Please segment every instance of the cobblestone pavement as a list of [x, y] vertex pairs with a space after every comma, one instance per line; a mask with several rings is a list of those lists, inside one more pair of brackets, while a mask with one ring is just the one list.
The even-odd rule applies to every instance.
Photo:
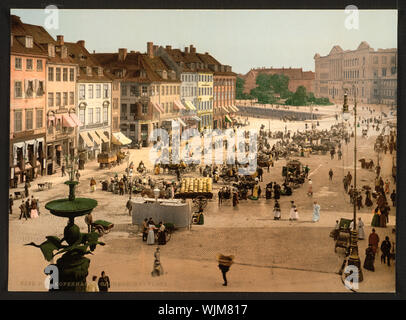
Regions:
[[[348, 195], [344, 193], [342, 182], [344, 174], [353, 170], [353, 141], [343, 148], [343, 160], [331, 160], [329, 155], [312, 155], [308, 158], [298, 158], [305, 164], [309, 164], [314, 193], [313, 197], [306, 196], [307, 184], [295, 190], [292, 197], [281, 197], [282, 221], [274, 221], [272, 211], [274, 200], [242, 201], [236, 209], [226, 202], [219, 208], [216, 197], [210, 202], [206, 210], [205, 225], [193, 226], [191, 230], [175, 232], [170, 242], [161, 249], [161, 260], [165, 273], [163, 277], [151, 278], [155, 246], [146, 246], [132, 223], [125, 206], [128, 196], [121, 196], [101, 191], [100, 183], [96, 192], [90, 192], [89, 182], [92, 176], [99, 182], [117, 173], [123, 175], [127, 163], [110, 170], [98, 168], [97, 162], [88, 163], [81, 175], [80, 183], [77, 189], [77, 196], [94, 198], [99, 202], [94, 212], [94, 218], [108, 220], [115, 224], [113, 231], [102, 237], [107, 246], [97, 248], [91, 258], [89, 276], [98, 275], [104, 269], [112, 281], [112, 291], [264, 291], [347, 292], [336, 273], [343, 260], [343, 252], [334, 253], [334, 242], [328, 235], [339, 217], [352, 218], [353, 214]], [[15, 201], [14, 211], [9, 224], [10, 253], [9, 272], [9, 290], [14, 291], [45, 291], [43, 270], [47, 264], [38, 248], [22, 246], [30, 242], [42, 243], [47, 235], [61, 235], [67, 220], [50, 215], [44, 207], [45, 203], [51, 200], [67, 196], [69, 190], [63, 183], [67, 178], [57, 175], [38, 178], [33, 184], [29, 192], [40, 199], [40, 218], [33, 220], [18, 220], [20, 200]], [[375, 264], [376, 272], [364, 271], [364, 280], [360, 285], [360, 291], [371, 292], [395, 291], [395, 268], [381, 264], [377, 257]], [[235, 254], [236, 260], [228, 275], [230, 283], [228, 287], [221, 286], [221, 276], [214, 257], [220, 252], [226, 254]], [[376, 162], [376, 154], [372, 151], [376, 132], [368, 138], [358, 138], [358, 158], [371, 158]], [[281, 159], [265, 175], [261, 186], [264, 197], [266, 183], [273, 181], [282, 182], [281, 170], [287, 160]], [[391, 177], [392, 155], [381, 155], [382, 177], [391, 181], [390, 192], [394, 188]], [[389, 224], [387, 228], [377, 228], [378, 234], [382, 240], [386, 235], [395, 240], [392, 228], [395, 224], [395, 208], [391, 207]], [[149, 149], [145, 148], [140, 150], [130, 150], [130, 160], [137, 164], [141, 159], [151, 169], [148, 159]], [[286, 124], [290, 130], [304, 129], [304, 123], [287, 123], [271, 120], [271, 130], [283, 130]], [[373, 184], [374, 173], [358, 167], [358, 185]], [[361, 216], [366, 226], [365, 232], [368, 237], [371, 230], [370, 223], [372, 216], [371, 209], [363, 208], [356, 215]], [[317, 223], [311, 223], [312, 203], [316, 198], [321, 206], [321, 220]], [[300, 215], [300, 221], [292, 222], [288, 220], [291, 199], [295, 201]], [[36, 190], [37, 184], [45, 181], [53, 182], [53, 189], [44, 191]], [[260, 124], [268, 125], [268, 119], [250, 119], [250, 127], [259, 128]], [[359, 242], [360, 259], [363, 263], [367, 239]], [[320, 121], [320, 127], [328, 129], [335, 119], [331, 118]], [[83, 218], [76, 218], [76, 222], [84, 233], [87, 229]], [[334, 173], [333, 180], [329, 182], [328, 173], [331, 167]], [[172, 180], [174, 176], [163, 176]], [[218, 186], [214, 185], [215, 196]]]

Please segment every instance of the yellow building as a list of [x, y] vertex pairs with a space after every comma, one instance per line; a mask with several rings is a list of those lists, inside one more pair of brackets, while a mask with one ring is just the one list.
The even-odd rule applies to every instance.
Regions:
[[213, 129], [213, 73], [206, 71], [198, 71], [197, 96], [197, 112], [198, 116], [201, 120], [199, 123], [199, 130], [209, 129]]

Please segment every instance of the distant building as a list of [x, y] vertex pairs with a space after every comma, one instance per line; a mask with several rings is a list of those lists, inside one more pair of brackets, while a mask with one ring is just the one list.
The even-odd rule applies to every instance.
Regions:
[[[316, 97], [326, 97], [335, 102], [340, 103], [343, 101], [344, 89], [348, 90], [349, 102], [353, 101], [355, 92], [357, 95], [357, 101], [361, 103], [396, 105], [397, 101], [397, 49], [379, 49], [375, 51], [367, 42], [362, 41], [356, 50], [344, 50], [338, 45], [334, 46], [327, 56], [320, 56], [318, 53], [314, 55], [316, 79], [315, 77], [315, 92]], [[352, 89], [355, 88], [356, 92]]]
[[289, 78], [288, 90], [294, 93], [299, 86], [304, 86], [307, 92], [314, 92], [314, 88], [313, 86], [315, 77], [315, 73], [311, 71], [303, 71], [302, 68], [257, 68], [255, 69], [251, 69], [247, 74], [242, 77], [245, 80], [243, 92], [249, 94], [251, 90], [257, 87], [256, 80], [258, 74], [275, 75], [273, 74], [284, 75]]

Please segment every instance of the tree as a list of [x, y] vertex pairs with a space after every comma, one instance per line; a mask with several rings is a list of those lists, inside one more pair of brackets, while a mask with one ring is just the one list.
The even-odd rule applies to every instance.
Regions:
[[236, 91], [235, 95], [236, 99], [241, 100], [247, 99], [251, 99], [252, 98], [251, 96], [246, 94], [243, 92], [244, 88], [244, 84], [245, 82], [242, 78], [238, 78], [237, 76], [236, 83]]

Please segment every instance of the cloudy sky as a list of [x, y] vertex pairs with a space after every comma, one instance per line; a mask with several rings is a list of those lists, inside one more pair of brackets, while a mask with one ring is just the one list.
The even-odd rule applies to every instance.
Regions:
[[[327, 55], [334, 45], [339, 45], [345, 50], [355, 50], [361, 41], [367, 41], [372, 48], [397, 48], [397, 10], [359, 10], [359, 22], [358, 29], [347, 29], [344, 24], [349, 15], [344, 10], [58, 10], [58, 29], [47, 29], [52, 36], [63, 34], [66, 41], [73, 42], [85, 40], [87, 49], [91, 52], [116, 52], [120, 47], [145, 53], [148, 40], [158, 45], [170, 45], [174, 48], [183, 48], [192, 44], [202, 53], [209, 52], [221, 63], [231, 65], [236, 73], [245, 73], [255, 67], [301, 67], [305, 70], [314, 70], [313, 54]], [[45, 20], [51, 15], [43, 10], [11, 9], [11, 14], [19, 15], [24, 23], [46, 26]]]

